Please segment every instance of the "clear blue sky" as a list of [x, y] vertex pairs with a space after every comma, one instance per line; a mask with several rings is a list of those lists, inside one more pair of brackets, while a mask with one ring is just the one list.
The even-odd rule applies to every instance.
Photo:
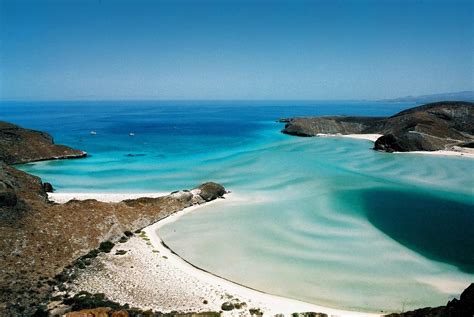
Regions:
[[0, 98], [29, 100], [86, 99], [373, 99], [473, 89], [474, 55], [473, 1], [440, 0], [314, 1], [139, 1], [86, 0], [42, 1], [0, 0]]

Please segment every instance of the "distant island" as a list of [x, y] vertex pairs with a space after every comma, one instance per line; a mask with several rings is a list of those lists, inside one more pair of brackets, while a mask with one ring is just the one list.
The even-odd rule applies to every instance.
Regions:
[[386, 99], [380, 100], [387, 102], [406, 102], [425, 103], [429, 103], [436, 102], [442, 100], [452, 100], [474, 102], [474, 91], [462, 91], [460, 92], [440, 93], [436, 94], [432, 94], [416, 96], [407, 96], [396, 98], [390, 99]]
[[283, 119], [279, 121], [287, 123], [281, 133], [304, 137], [330, 135], [368, 135], [375, 140], [374, 149], [386, 152], [437, 151], [448, 151], [467, 152], [474, 147], [474, 103], [458, 101], [444, 101], [424, 105], [408, 109], [389, 117], [368, 117], [334, 116], [312, 117]]

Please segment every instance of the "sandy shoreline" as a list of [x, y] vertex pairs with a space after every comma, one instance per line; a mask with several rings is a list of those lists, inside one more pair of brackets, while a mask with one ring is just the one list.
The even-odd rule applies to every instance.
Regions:
[[[185, 214], [194, 211], [201, 206], [192, 206], [175, 213], [145, 228], [142, 235], [133, 237], [127, 242], [123, 244], [117, 244], [112, 252], [101, 256], [97, 271], [79, 276], [72, 288], [77, 291], [84, 290], [97, 293], [105, 293], [110, 299], [123, 303], [128, 303], [141, 307], [165, 312], [174, 310], [183, 312], [198, 311], [220, 311], [223, 303], [227, 301], [243, 302], [247, 304], [241, 309], [235, 309], [223, 314], [228, 315], [250, 316], [249, 309], [253, 308], [259, 309], [266, 315], [284, 314], [289, 315], [295, 312], [318, 312], [334, 316], [346, 317], [381, 316], [376, 314], [354, 312], [335, 309], [320, 306], [279, 296], [272, 295], [248, 288], [224, 279], [196, 267], [185, 261], [163, 245], [162, 241], [157, 232], [162, 226], [175, 221]], [[49, 195], [50, 199], [57, 202], [62, 202], [69, 198], [77, 198], [116, 201], [143, 196], [150, 197], [150, 193], [140, 194], [99, 194], [58, 193]], [[239, 198], [234, 194], [227, 194], [225, 199], [219, 199], [206, 204], [222, 204]], [[127, 254], [120, 256], [113, 255], [117, 249], [128, 249]], [[124, 289], [124, 285], [132, 285], [138, 281], [140, 286], [133, 286], [133, 292]]]
[[357, 139], [368, 140], [374, 142], [380, 137], [383, 135], [379, 134], [327, 134], [319, 133], [315, 136], [320, 137], [341, 137]]
[[[461, 157], [474, 158], [474, 149], [468, 148], [464, 148], [455, 146], [452, 150], [425, 151], [400, 152], [393, 152], [396, 154], [419, 154], [426, 155], [447, 156], [454, 156]], [[374, 142], [382, 135], [380, 134], [349, 134], [345, 135], [341, 134], [324, 134], [320, 133], [315, 136], [320, 137], [340, 137], [367, 140]]]
[[72, 193], [54, 192], [52, 193], [48, 193], [48, 197], [50, 200], [61, 204], [73, 199], [78, 200], [82, 200], [93, 199], [104, 202], [119, 202], [125, 199], [134, 199], [142, 197], [147, 197], [154, 198], [170, 194], [166, 192], [140, 193]]

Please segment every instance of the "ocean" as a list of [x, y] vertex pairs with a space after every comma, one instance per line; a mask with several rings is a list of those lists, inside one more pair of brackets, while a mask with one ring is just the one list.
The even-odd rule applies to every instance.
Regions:
[[176, 253], [197, 266], [228, 279], [262, 291], [331, 307], [372, 312], [405, 310], [427, 306], [443, 305], [474, 281], [474, 187], [473, 160], [460, 157], [447, 157], [412, 154], [391, 154], [374, 152], [370, 141], [334, 137], [302, 138], [281, 134], [283, 124], [275, 121], [280, 118], [313, 115], [354, 115], [383, 116], [392, 115], [415, 104], [354, 101], [120, 101], [89, 102], [0, 102], [1, 119], [29, 128], [50, 132], [56, 141], [88, 152], [87, 159], [52, 161], [25, 164], [18, 167], [53, 184], [58, 192], [166, 192], [192, 188], [206, 181], [219, 182], [232, 192], [226, 201], [205, 206], [160, 229], [159, 235]]

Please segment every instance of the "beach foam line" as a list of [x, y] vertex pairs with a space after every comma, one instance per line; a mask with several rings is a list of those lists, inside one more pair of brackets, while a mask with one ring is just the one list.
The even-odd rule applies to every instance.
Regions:
[[[193, 211], [202, 206], [191, 206], [173, 214], [143, 229], [155, 249], [159, 251], [161, 255], [165, 255], [175, 269], [190, 275], [205, 283], [225, 289], [226, 292], [239, 296], [254, 307], [259, 307], [264, 311], [264, 315], [270, 315], [281, 314], [290, 315], [295, 312], [315, 312], [324, 313], [330, 316], [337, 317], [370, 317], [381, 316], [378, 314], [348, 311], [325, 307], [275, 295], [270, 294], [254, 289], [245, 286], [221, 277], [198, 267], [180, 257], [177, 253], [170, 249], [160, 237], [158, 232], [160, 228], [168, 224], [176, 221], [184, 215]], [[210, 204], [221, 204], [243, 199], [233, 193], [226, 195], [226, 199], [220, 199], [207, 203], [206, 206]]]
[[123, 200], [130, 199], [136, 199], [141, 197], [145, 197], [154, 198], [168, 195], [171, 193], [164, 192], [142, 193], [72, 193], [54, 192], [52, 193], [48, 193], [48, 198], [52, 201], [58, 203], [65, 203], [73, 199], [78, 200], [82, 200], [93, 199], [104, 202], [119, 202]]

